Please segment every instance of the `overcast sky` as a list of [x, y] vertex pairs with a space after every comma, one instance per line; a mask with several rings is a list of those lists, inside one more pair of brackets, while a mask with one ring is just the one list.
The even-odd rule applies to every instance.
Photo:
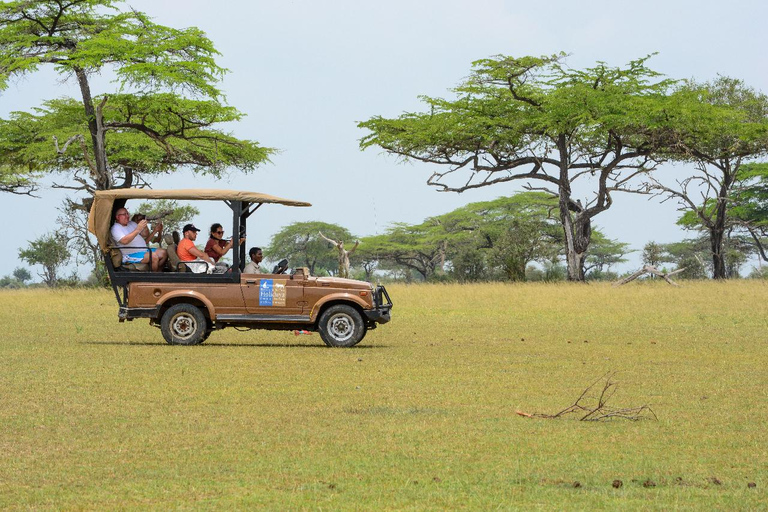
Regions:
[[[761, 91], [768, 92], [767, 36], [768, 4], [760, 1], [647, 1], [643, 2], [551, 0], [543, 3], [496, 0], [365, 1], [159, 0], [134, 0], [126, 3], [154, 17], [156, 22], [180, 28], [194, 25], [204, 30], [222, 54], [219, 63], [230, 70], [222, 85], [229, 102], [248, 116], [230, 129], [236, 135], [280, 150], [270, 163], [250, 174], [233, 174], [226, 180], [216, 181], [182, 173], [153, 182], [154, 188], [220, 187], [257, 191], [313, 203], [313, 208], [263, 207], [249, 224], [248, 245], [266, 245], [271, 235], [290, 222], [316, 220], [340, 224], [360, 237], [382, 232], [393, 222], [417, 223], [429, 216], [444, 213], [470, 202], [488, 200], [521, 190], [522, 182], [499, 185], [460, 194], [439, 193], [425, 183], [432, 170], [427, 164], [403, 164], [373, 148], [361, 153], [357, 141], [365, 134], [355, 124], [374, 115], [393, 117], [405, 111], [422, 110], [418, 95], [451, 96], [448, 90], [468, 75], [473, 60], [499, 54], [518, 56], [568, 52], [567, 65], [580, 69], [601, 60], [615, 67], [657, 51], [648, 66], [673, 78], [711, 79], [720, 74], [740, 78]], [[608, 237], [629, 243], [638, 251], [650, 240], [669, 243], [687, 236], [675, 226], [675, 205], [630, 195], [618, 195], [611, 210], [596, 217], [595, 223]], [[39, 199], [0, 194], [0, 213], [8, 226], [8, 247], [0, 253], [0, 277], [19, 267], [18, 249], [48, 231], [56, 229], [57, 208], [65, 194], [45, 187]], [[15, 110], [28, 110], [46, 99], [77, 94], [73, 84], [63, 83], [50, 69], [29, 76], [0, 94], [0, 118]], [[229, 220], [223, 208], [205, 207], [195, 223], [205, 230], [212, 222]], [[102, 80], [93, 94], [111, 91], [113, 86]], [[620, 271], [640, 266], [638, 252]]]

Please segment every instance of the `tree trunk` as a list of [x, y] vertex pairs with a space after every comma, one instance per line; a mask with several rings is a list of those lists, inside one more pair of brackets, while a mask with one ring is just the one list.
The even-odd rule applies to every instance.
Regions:
[[587, 219], [583, 221], [578, 221], [569, 226], [573, 232], [570, 232], [564, 225], [566, 241], [566, 249], [567, 277], [569, 281], [574, 281], [585, 282], [584, 264], [587, 254], [587, 250], [590, 240], [591, 231], [590, 220]]
[[83, 103], [88, 123], [89, 130], [91, 137], [95, 168], [93, 177], [97, 190], [105, 190], [111, 188], [111, 182], [108, 170], [105, 147], [105, 137], [104, 130], [93, 104], [93, 101], [87, 76], [84, 70], [80, 68], [75, 68], [75, 71], [81, 91]]
[[559, 213], [565, 237], [565, 245], [567, 269], [567, 280], [572, 281], [585, 282], [584, 264], [591, 237], [591, 218], [584, 213], [579, 204], [574, 203], [571, 198], [570, 179], [568, 175], [568, 155], [565, 138], [562, 134], [558, 139], [558, 145], [561, 163], [559, 183]]
[[[718, 227], [713, 227], [710, 231], [710, 242], [712, 254], [713, 266], [713, 275], [714, 279], [727, 279], [727, 274], [726, 265], [723, 251], [724, 229], [718, 229]], [[720, 224], [719, 220], [716, 224]]]
[[510, 258], [506, 260], [504, 268], [507, 279], [512, 282], [522, 282], [526, 280], [526, 276], [525, 271], [527, 266], [528, 260], [521, 258]]
[[436, 275], [443, 275], [445, 266], [447, 247], [447, 240], [440, 241], [437, 251], [438, 251], [436, 257], [432, 260], [436, 260], [434, 264], [434, 269], [433, 273]]
[[713, 262], [713, 279], [725, 279], [728, 277], [724, 254], [724, 246], [725, 230], [727, 210], [727, 199], [732, 181], [732, 175], [729, 168], [726, 168], [723, 173], [723, 178], [717, 200], [716, 210], [709, 230], [711, 247]]

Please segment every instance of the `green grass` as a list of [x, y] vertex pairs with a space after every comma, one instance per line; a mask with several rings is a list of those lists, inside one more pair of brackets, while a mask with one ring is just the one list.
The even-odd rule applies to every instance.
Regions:
[[[759, 281], [690, 283], [678, 289], [659, 283], [623, 286], [554, 284], [389, 286], [395, 306], [391, 323], [371, 332], [358, 348], [326, 349], [317, 334], [307, 336], [265, 331], [216, 331], [203, 346], [172, 347], [145, 321], [119, 324], [111, 291], [7, 291], [0, 293], [0, 486], [0, 509], [161, 509], [488, 510], [616, 510], [745, 510], [768, 509], [768, 365], [768, 285]], [[522, 418], [515, 411], [554, 413], [571, 404], [587, 385], [609, 370], [616, 370], [619, 388], [611, 403], [616, 406], [651, 405], [659, 421], [587, 423], [569, 417], [555, 420]], [[610, 485], [616, 478], [624, 483], [618, 490]]]

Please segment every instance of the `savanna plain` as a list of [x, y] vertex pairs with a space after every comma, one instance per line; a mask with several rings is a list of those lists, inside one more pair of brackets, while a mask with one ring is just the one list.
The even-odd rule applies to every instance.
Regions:
[[[14, 510], [270, 509], [275, 510], [766, 510], [768, 481], [768, 284], [761, 281], [689, 282], [676, 289], [664, 283], [586, 284], [389, 285], [394, 305], [392, 322], [368, 333], [358, 348], [327, 349], [317, 335], [226, 329], [215, 333], [200, 347], [166, 346], [159, 331], [144, 321], [118, 324], [114, 297], [110, 290], [8, 291], [0, 292], [0, 508]], [[616, 407], [650, 406], [657, 419], [584, 422], [574, 415], [555, 419], [528, 418], [515, 413], [555, 413], [573, 403], [586, 387], [608, 371], [615, 371], [616, 391], [609, 403]]]

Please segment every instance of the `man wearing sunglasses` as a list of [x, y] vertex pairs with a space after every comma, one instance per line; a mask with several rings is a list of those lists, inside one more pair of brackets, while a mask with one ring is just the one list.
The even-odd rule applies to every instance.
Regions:
[[142, 231], [147, 227], [147, 223], [146, 219], [142, 219], [137, 223], [130, 220], [130, 214], [126, 208], [121, 208], [117, 210], [115, 217], [116, 221], [111, 230], [111, 234], [115, 243], [121, 250], [123, 263], [131, 263], [135, 264], [146, 263], [150, 263], [151, 270], [154, 272], [162, 271], [164, 265], [167, 259], [167, 253], [165, 249], [160, 249], [148, 248], [146, 240], [141, 235]]

